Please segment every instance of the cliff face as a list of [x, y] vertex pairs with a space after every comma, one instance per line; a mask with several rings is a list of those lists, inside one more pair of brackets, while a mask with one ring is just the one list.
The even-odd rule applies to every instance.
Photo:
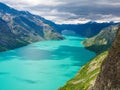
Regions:
[[93, 90], [120, 90], [120, 25], [119, 27], [116, 38], [115, 39], [109, 51], [109, 54], [103, 63], [101, 69], [100, 73], [97, 79]]
[[84, 41], [83, 42], [84, 46], [88, 49], [92, 51], [97, 53], [98, 54], [109, 49], [111, 45], [111, 44], [113, 41], [115, 37], [116, 33], [118, 29], [118, 25], [114, 25], [107, 27], [101, 30], [101, 32], [95, 36]]

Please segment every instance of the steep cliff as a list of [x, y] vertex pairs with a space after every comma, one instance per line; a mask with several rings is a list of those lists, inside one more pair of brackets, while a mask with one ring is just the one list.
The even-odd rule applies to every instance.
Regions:
[[93, 90], [120, 90], [120, 25], [119, 27], [116, 38], [115, 39], [109, 51], [109, 53], [107, 57], [103, 63], [101, 67], [101, 70], [99, 75], [97, 79]]
[[116, 33], [118, 29], [118, 25], [114, 25], [107, 27], [101, 30], [102, 31], [95, 36], [91, 38], [89, 38], [84, 41], [83, 42], [84, 46], [88, 49], [92, 51], [97, 53], [98, 54], [109, 49], [111, 45], [111, 44], [113, 41], [115, 37]]

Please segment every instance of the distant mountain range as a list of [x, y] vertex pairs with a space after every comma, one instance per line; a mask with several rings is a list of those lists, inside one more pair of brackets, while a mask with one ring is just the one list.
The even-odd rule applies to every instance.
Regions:
[[85, 24], [77, 24], [73, 25], [69, 24], [65, 24], [59, 25], [54, 23], [54, 22], [44, 19], [44, 18], [37, 15], [32, 14], [27, 11], [19, 11], [12, 8], [2, 3], [0, 3], [0, 38], [0, 51], [3, 51], [12, 49], [27, 45], [28, 44], [39, 41], [44, 40], [61, 40], [65, 38], [60, 34], [73, 35], [77, 35], [85, 37], [90, 37], [95, 35], [100, 32], [101, 29], [107, 26], [117, 24], [115, 23], [103, 23], [89, 22]]
[[90, 22], [87, 23], [83, 24], [66, 24], [58, 25], [59, 28], [56, 30], [60, 30], [57, 32], [61, 33], [65, 31], [66, 33], [67, 31], [69, 35], [69, 32], [71, 35], [71, 31], [75, 33], [74, 34], [85, 37], [91, 37], [99, 33], [102, 29], [111, 25], [114, 25], [118, 23], [111, 22], [107, 23], [108, 22], [104, 23]]

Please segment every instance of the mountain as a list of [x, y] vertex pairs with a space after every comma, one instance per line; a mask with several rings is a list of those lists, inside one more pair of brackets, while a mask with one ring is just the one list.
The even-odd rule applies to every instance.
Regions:
[[[111, 30], [113, 30], [113, 29], [110, 28], [115, 28], [114, 30], [116, 30], [117, 27], [117, 31], [115, 31], [116, 33], [114, 40], [111, 41], [112, 45], [111, 47], [110, 45], [110, 50], [106, 51], [103, 51], [101, 48], [101, 53], [100, 53], [94, 58], [89, 62], [82, 67], [76, 75], [76, 76], [71, 79], [72, 80], [67, 81], [65, 85], [64, 86], [59, 88], [58, 90], [120, 90], [120, 25], [115, 25], [117, 26], [113, 26], [107, 27], [108, 32], [109, 31], [111, 31], [112, 32], [106, 33], [106, 30], [99, 32], [104, 32], [105, 36], [106, 34], [110, 34], [111, 37], [113, 33], [114, 34]], [[99, 42], [102, 39], [98, 39]], [[103, 33], [102, 36], [104, 36]]]
[[117, 23], [112, 22], [106, 23], [108, 22], [104, 23], [90, 22], [83, 24], [64, 24], [58, 25], [57, 29], [58, 27], [57, 31], [58, 30], [59, 33], [61, 33], [67, 30], [67, 32], [70, 31], [74, 32], [75, 34], [83, 37], [88, 37], [88, 38], [92, 37], [100, 32], [102, 29], [111, 25], [116, 25]]
[[102, 29], [100, 33], [91, 38], [89, 38], [82, 42], [84, 44], [85, 48], [86, 48], [98, 54], [102, 52], [107, 50], [111, 45], [111, 44], [115, 37], [116, 33], [118, 29], [118, 25], [112, 25], [108, 27], [107, 27], [103, 29]]
[[115, 39], [110, 49], [107, 57], [103, 63], [101, 67], [101, 70], [98, 76], [93, 90], [120, 90], [120, 25], [119, 27], [116, 38]]
[[55, 31], [57, 31], [55, 27], [55, 25], [54, 23], [43, 18], [39, 16], [35, 15], [32, 14], [26, 11], [19, 11], [12, 8], [2, 3], [0, 3], [0, 33], [1, 37], [0, 38], [1, 38], [0, 43], [0, 51], [3, 51], [12, 49], [26, 45], [30, 43], [31, 43], [43, 40], [59, 40], [64, 39], [60, 34]]

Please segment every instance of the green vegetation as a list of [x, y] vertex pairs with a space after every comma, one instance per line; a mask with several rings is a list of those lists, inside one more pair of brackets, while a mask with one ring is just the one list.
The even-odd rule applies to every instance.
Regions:
[[92, 60], [82, 67], [80, 71], [78, 72], [76, 76], [67, 82], [66, 85], [58, 89], [61, 90], [87, 90], [93, 86], [100, 70], [100, 68], [101, 64], [108, 54], [108, 52], [106, 51], [97, 56]]
[[115, 37], [116, 33], [118, 29], [118, 25], [115, 25], [105, 28], [97, 35], [84, 41], [83, 42], [84, 45], [87, 49], [92, 51], [98, 54], [107, 50], [108, 50], [111, 45], [111, 44]]

